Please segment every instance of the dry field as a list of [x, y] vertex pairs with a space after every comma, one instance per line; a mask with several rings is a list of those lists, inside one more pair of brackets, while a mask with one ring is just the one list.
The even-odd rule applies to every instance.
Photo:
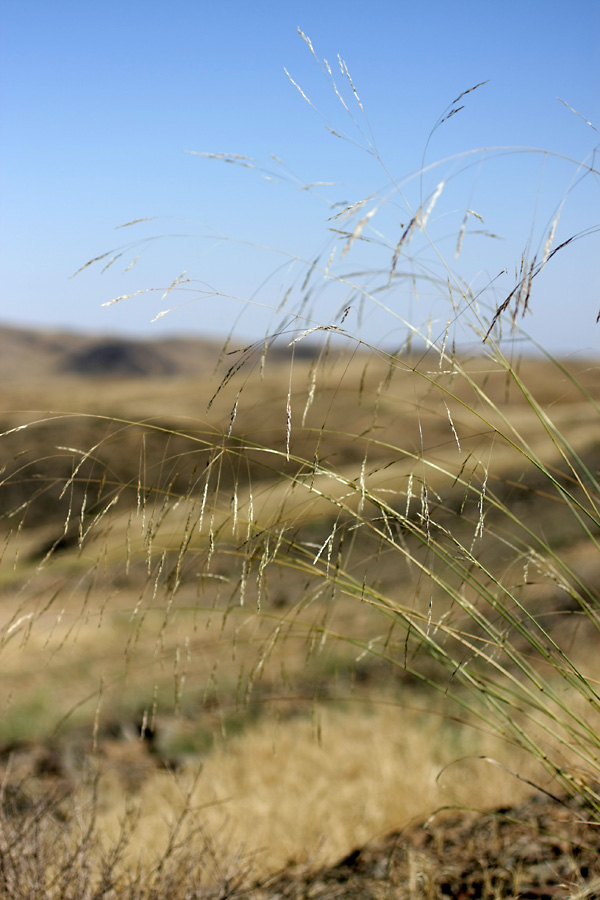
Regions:
[[[570, 365], [584, 392], [550, 360], [526, 360], [514, 366], [517, 380], [484, 355], [453, 363], [430, 355], [390, 358], [361, 351], [280, 349], [263, 360], [259, 351], [228, 356], [215, 370], [219, 352], [208, 345], [178, 355], [177, 346], [156, 356], [136, 348], [113, 354], [113, 374], [97, 374], [98, 357], [54, 338], [51, 357], [35, 342], [35, 368], [12, 365], [1, 396], [0, 567], [0, 750], [5, 816], [26, 815], [52, 796], [47, 817], [60, 824], [67, 848], [93, 822], [98, 855], [119, 848], [118, 871], [128, 872], [191, 850], [208, 888], [220, 883], [221, 897], [293, 865], [302, 871], [334, 864], [357, 847], [422, 820], [441, 807], [488, 809], [524, 802], [538, 785], [558, 793], [569, 779], [587, 784], [593, 774], [594, 747], [583, 757], [570, 733], [531, 724], [527, 705], [515, 700], [510, 718], [535, 741], [536, 753], [495, 716], [507, 693], [497, 703], [468, 699], [469, 678], [482, 660], [492, 666], [502, 693], [524, 677], [554, 682], [563, 655], [594, 692], [600, 680], [595, 615], [583, 615], [579, 594], [595, 609], [600, 572], [596, 524], [573, 513], [559, 489], [563, 486], [582, 507], [595, 503], [594, 488], [573, 476], [553, 433], [564, 435], [581, 472], [599, 472], [600, 454], [593, 415], [600, 392], [600, 371], [596, 363]], [[568, 677], [547, 702], [553, 708], [581, 709], [581, 720], [594, 732], [598, 708]], [[534, 655], [524, 623], [541, 621], [549, 656]], [[543, 754], [559, 760], [563, 779], [556, 789]], [[491, 626], [502, 618], [506, 643], [492, 647]], [[492, 591], [510, 587], [512, 619]], [[485, 592], [491, 612], [486, 620], [473, 614]], [[16, 336], [3, 331], [2, 339], [15, 355]], [[470, 580], [476, 566], [486, 577]]]

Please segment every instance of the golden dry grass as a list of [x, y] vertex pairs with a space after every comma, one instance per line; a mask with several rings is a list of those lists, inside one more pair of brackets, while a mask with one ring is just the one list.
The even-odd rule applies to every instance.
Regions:
[[[344, 710], [316, 707], [313, 716], [263, 722], [216, 748], [204, 758], [200, 771], [197, 763], [189, 763], [179, 774], [155, 773], [145, 778], [138, 795], [140, 823], [129, 849], [134, 859], [142, 850], [151, 856], [163, 846], [170, 825], [187, 803], [192, 783], [190, 827], [202, 823], [203, 837], [209, 836], [224, 858], [235, 852], [251, 861], [254, 873], [260, 877], [293, 864], [316, 866], [335, 862], [359, 845], [431, 814], [441, 806], [455, 804], [488, 808], [522, 799], [531, 789], [475, 757], [484, 754], [504, 754], [500, 742], [489, 736], [466, 736], [458, 727], [424, 709], [422, 713], [393, 702], [381, 706], [354, 704]], [[126, 808], [122, 780], [113, 768], [99, 784], [100, 824], [105, 834], [116, 836]]]
[[[539, 767], [497, 737], [466, 728], [452, 718], [457, 710], [425, 698], [403, 665], [380, 659], [390, 638], [380, 602], [363, 603], [349, 590], [328, 591], [313, 563], [332, 529], [332, 496], [347, 519], [361, 506], [361, 490], [406, 505], [408, 480], [425, 481], [432, 496], [441, 491], [449, 514], [465, 491], [451, 482], [467, 470], [480, 479], [483, 462], [492, 488], [520, 511], [521, 521], [542, 524], [588, 582], [598, 573], [596, 556], [570, 533], [570, 523], [547, 518], [553, 503], [537, 485], [533, 466], [516, 450], [496, 441], [493, 428], [504, 415], [537, 455], [558, 464], [559, 456], [524, 398], [481, 358], [465, 365], [493, 405], [480, 401], [471, 387], [422, 363], [425, 378], [400, 359], [390, 374], [389, 363], [357, 354], [329, 361], [316, 370], [318, 389], [300, 425], [315, 375], [310, 361], [268, 363], [261, 378], [258, 365], [247, 371], [231, 438], [227, 439], [236, 391], [222, 390], [207, 416], [204, 409], [215, 387], [192, 380], [94, 381], [94, 387], [66, 378], [13, 387], [2, 414], [6, 429], [48, 417], [51, 421], [7, 436], [15, 460], [5, 485], [16, 506], [41, 482], [63, 484], [76, 470], [75, 500], [54, 493], [38, 518], [33, 502], [5, 521], [5, 548], [1, 562], [4, 767], [8, 777], [47, 780], [34, 747], [50, 747], [61, 759], [58, 769], [85, 809], [92, 772], [100, 772], [97, 815], [105, 840], [114, 839], [128, 804], [137, 805], [141, 817], [126, 857], [161, 851], [169, 826], [187, 804], [197, 811], [189, 820], [224, 853], [241, 853], [262, 875], [293, 861], [315, 865], [334, 860], [362, 842], [449, 803], [485, 806], [516, 801], [531, 788], [521, 780], [473, 757], [488, 755], [522, 776], [541, 779]], [[374, 591], [426, 617], [431, 598], [417, 571], [388, 548], [376, 551], [359, 536], [350, 559], [358, 583], [367, 576]], [[585, 405], [557, 369], [541, 361], [523, 363], [529, 384], [581, 455], [595, 453]], [[250, 517], [255, 531], [293, 523], [297, 539], [311, 551], [281, 566], [270, 565], [257, 588], [258, 556], [240, 608], [239, 562]], [[221, 487], [204, 511], [197, 475], [225, 445], [232, 453], [217, 470]], [[82, 498], [112, 497], [115, 487], [120, 501], [102, 515], [79, 546]], [[590, 682], [598, 677], [590, 632], [584, 627], [574, 645]], [[553, 581], [540, 575], [528, 592], [529, 601], [557, 606]], [[294, 475], [294, 460], [308, 455], [317, 435], [322, 474]], [[293, 420], [289, 468], [286, 459], [285, 403], [290, 371]], [[142, 720], [157, 730], [153, 754], [134, 735]], [[70, 515], [75, 539], [48, 553]], [[580, 374], [593, 395], [600, 393], [597, 369], [583, 367]], [[506, 578], [512, 565], [509, 551], [494, 563]], [[452, 520], [457, 530], [473, 529], [476, 519]], [[56, 468], [30, 472], [44, 458]], [[211, 527], [190, 529], [202, 514]], [[436, 596], [440, 616], [445, 599]]]

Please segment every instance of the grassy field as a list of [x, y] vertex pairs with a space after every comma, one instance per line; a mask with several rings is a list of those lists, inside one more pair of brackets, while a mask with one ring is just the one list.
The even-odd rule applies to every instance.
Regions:
[[[356, 847], [451, 804], [486, 809], [522, 801], [538, 785], [549, 788], [558, 773], [586, 784], [594, 777], [595, 742], [574, 737], [554, 710], [579, 710], [582, 732], [597, 727], [588, 695], [561, 672], [551, 651], [538, 653], [538, 636], [559, 647], [563, 668], [579, 672], [594, 693], [599, 677], [595, 608], [599, 569], [596, 525], [583, 527], [545, 472], [584, 506], [591, 488], [576, 479], [538, 408], [569, 441], [571, 455], [585, 472], [598, 470], [598, 448], [588, 416], [600, 392], [598, 365], [579, 363], [575, 374], [585, 393], [551, 360], [522, 360], [516, 379], [484, 355], [442, 366], [436, 358], [317, 349], [296, 360], [288, 350], [261, 364], [255, 354], [205, 411], [227, 368], [227, 360], [213, 376], [107, 377], [61, 374], [15, 379], [3, 397], [2, 561], [0, 568], [2, 664], [0, 748], [4, 782], [34, 805], [53, 790], [70, 834], [93, 812], [97, 839], [108, 852], [128, 822], [121, 865], [151, 864], [167, 852], [173, 827], [195, 848], [210, 883], [229, 870], [263, 877], [292, 863], [314, 866], [335, 862]], [[459, 676], [461, 670], [487, 678], [495, 690], [516, 726], [512, 732]], [[551, 727], [531, 715], [531, 700], [516, 697], [514, 679], [544, 682]], [[480, 590], [460, 565], [467, 554], [480, 568]], [[534, 736], [539, 753], [518, 738], [521, 729]], [[543, 625], [533, 638], [527, 616]]]

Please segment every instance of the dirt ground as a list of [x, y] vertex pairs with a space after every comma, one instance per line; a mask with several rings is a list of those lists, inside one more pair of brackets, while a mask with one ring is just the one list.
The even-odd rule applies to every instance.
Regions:
[[381, 841], [358, 848], [334, 866], [308, 874], [284, 872], [240, 895], [255, 900], [330, 900], [337, 898], [361, 898], [368, 900], [429, 898], [428, 900], [519, 897], [523, 900], [556, 900], [600, 897], [600, 825], [589, 818], [590, 811], [577, 800], [538, 795], [520, 806], [496, 809], [486, 814], [448, 810], [432, 817], [426, 822], [389, 835]]

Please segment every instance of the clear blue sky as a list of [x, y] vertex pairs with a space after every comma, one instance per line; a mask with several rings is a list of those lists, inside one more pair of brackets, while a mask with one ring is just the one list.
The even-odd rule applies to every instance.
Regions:
[[[291, 305], [301, 299], [304, 271], [292, 258], [327, 260], [335, 238], [330, 227], [353, 228], [357, 221], [328, 221], [341, 204], [376, 195], [363, 211], [378, 208], [350, 253], [341, 260], [341, 240], [332, 269], [355, 283], [383, 285], [385, 276], [356, 277], [358, 271], [389, 268], [394, 247], [422, 196], [429, 197], [443, 178], [447, 181], [428, 222], [429, 239], [420, 232], [407, 247], [414, 261], [399, 260], [396, 274], [417, 274], [417, 298], [412, 279], [399, 279], [390, 292], [376, 295], [394, 311], [421, 326], [432, 315], [440, 331], [450, 311], [435, 281], [446, 277], [439, 253], [477, 292], [495, 277], [495, 291], [482, 294], [482, 303], [502, 300], [511, 288], [522, 251], [541, 253], [556, 207], [569, 189], [553, 245], [600, 222], [599, 181], [559, 157], [590, 163], [600, 135], [555, 99], [560, 96], [600, 129], [600, 6], [596, 0], [505, 0], [501, 3], [429, 0], [420, 3], [338, 0], [275, 3], [109, 0], [101, 4], [40, 0], [7, 0], [2, 23], [2, 294], [0, 320], [5, 323], [160, 336], [169, 333], [226, 334], [240, 313], [237, 335], [260, 337], [289, 286]], [[593, 235], [565, 247], [536, 280], [526, 328], [549, 349], [575, 352], [600, 350], [599, 239]], [[352, 306], [344, 325], [380, 343], [398, 325], [367, 302], [362, 321], [352, 289], [329, 286], [317, 275], [307, 312], [323, 324], [333, 323], [337, 306]], [[464, 90], [488, 79], [489, 83], [463, 98], [464, 108], [435, 130], [427, 149], [425, 165], [477, 148], [534, 147], [551, 153], [485, 153], [455, 159], [403, 183], [420, 167], [429, 133], [448, 104]], [[365, 137], [355, 129], [297, 28], [310, 37], [317, 57], [327, 59]], [[139, 240], [101, 276], [99, 264], [69, 278], [89, 258]], [[190, 281], [162, 301], [160, 289], [103, 307], [114, 296], [167, 286], [185, 270]], [[184, 152], [240, 153], [255, 160], [256, 171]], [[364, 119], [337, 64], [338, 52], [346, 63], [367, 115]], [[453, 260], [457, 237], [467, 207], [484, 218], [470, 217], [459, 261]], [[285, 75], [284, 66], [317, 108], [312, 109]], [[114, 226], [147, 216], [154, 221], [117, 231]], [[375, 141], [378, 156], [361, 148], [366, 138]], [[390, 176], [403, 184], [402, 195], [391, 193]], [[299, 188], [311, 182], [333, 182], [307, 191]], [[350, 142], [330, 134], [326, 125], [350, 137]], [[152, 324], [158, 311], [177, 307]], [[249, 304], [227, 299], [227, 294], [253, 301]], [[490, 231], [502, 241], [469, 231]]]

